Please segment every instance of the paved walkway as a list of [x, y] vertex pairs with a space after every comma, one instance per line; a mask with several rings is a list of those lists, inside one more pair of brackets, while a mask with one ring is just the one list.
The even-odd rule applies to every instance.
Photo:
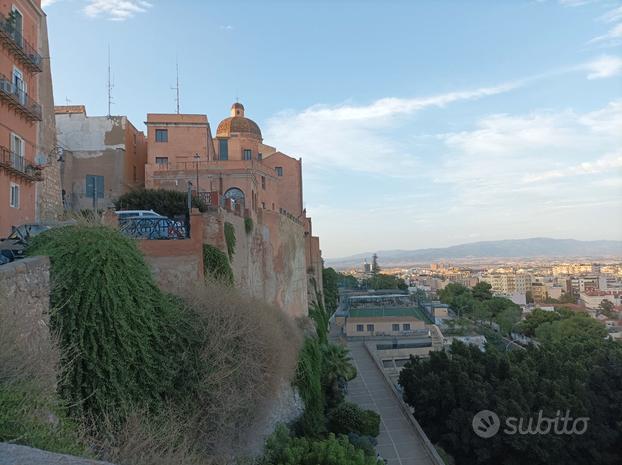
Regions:
[[375, 410], [381, 417], [380, 433], [378, 437], [377, 452], [391, 465], [433, 465], [421, 441], [415, 432], [413, 427], [404, 414], [397, 399], [373, 360], [361, 342], [349, 342], [348, 346], [358, 373], [356, 378], [348, 383], [348, 400], [357, 404], [362, 408]]

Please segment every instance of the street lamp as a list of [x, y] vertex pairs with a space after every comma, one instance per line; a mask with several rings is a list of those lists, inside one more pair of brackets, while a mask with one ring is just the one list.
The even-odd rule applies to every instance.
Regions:
[[196, 165], [196, 187], [197, 197], [199, 197], [199, 165], [200, 155], [197, 153], [195, 153], [194, 157]]

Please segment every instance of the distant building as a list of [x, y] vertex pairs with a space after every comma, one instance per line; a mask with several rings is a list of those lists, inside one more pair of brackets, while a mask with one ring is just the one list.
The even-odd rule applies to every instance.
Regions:
[[524, 295], [529, 291], [531, 291], [531, 284], [532, 280], [531, 275], [524, 273], [503, 273], [501, 274], [489, 274], [481, 277], [481, 281], [488, 282], [492, 287], [493, 294], [506, 295], [522, 294]]
[[66, 209], [78, 211], [84, 209], [105, 209], [113, 206], [113, 202], [122, 194], [145, 185], [145, 168], [147, 153], [147, 147], [144, 133], [136, 129], [126, 116], [88, 116], [85, 107], [81, 105], [55, 107], [57, 136], [58, 142], [63, 149], [62, 180], [64, 205]]
[[603, 300], [607, 300], [616, 305], [622, 305], [622, 291], [608, 291], [588, 290], [580, 294], [580, 301], [584, 304], [586, 308], [591, 309], [597, 309], [600, 305]]
[[548, 297], [548, 289], [546, 285], [542, 283], [532, 283], [531, 290], [532, 296], [535, 302], [541, 302], [545, 301]]

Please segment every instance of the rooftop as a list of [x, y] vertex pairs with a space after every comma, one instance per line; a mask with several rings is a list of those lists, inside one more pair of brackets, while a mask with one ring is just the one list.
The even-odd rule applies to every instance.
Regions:
[[350, 309], [348, 313], [350, 317], [357, 318], [382, 317], [412, 317], [430, 324], [432, 323], [429, 318], [426, 312], [416, 307], [371, 307], [373, 308]]

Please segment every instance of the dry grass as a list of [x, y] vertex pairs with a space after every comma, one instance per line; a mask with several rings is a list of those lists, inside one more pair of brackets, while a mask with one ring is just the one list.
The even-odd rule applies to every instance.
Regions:
[[[194, 391], [184, 402], [154, 416], [141, 411], [132, 413], [122, 427], [107, 435], [100, 434], [97, 449], [101, 450], [103, 458], [119, 465], [221, 465], [239, 463], [238, 455], [254, 433], [254, 429], [284, 381], [289, 382], [294, 376], [299, 348], [302, 341], [301, 332], [293, 321], [280, 310], [265, 303], [245, 296], [230, 287], [213, 281], [197, 287], [185, 294], [184, 300], [195, 316], [195, 326], [201, 336]], [[97, 427], [102, 430], [101, 419]]]
[[263, 412], [270, 399], [274, 398], [282, 382], [291, 380], [295, 372], [298, 352], [302, 339], [294, 322], [280, 310], [268, 304], [243, 295], [234, 289], [211, 281], [190, 292], [185, 299], [190, 308], [196, 315], [203, 339], [200, 354], [200, 377], [198, 394], [192, 401], [195, 411], [193, 426], [198, 442], [204, 450], [217, 454], [238, 450], [246, 441], [250, 430]]

